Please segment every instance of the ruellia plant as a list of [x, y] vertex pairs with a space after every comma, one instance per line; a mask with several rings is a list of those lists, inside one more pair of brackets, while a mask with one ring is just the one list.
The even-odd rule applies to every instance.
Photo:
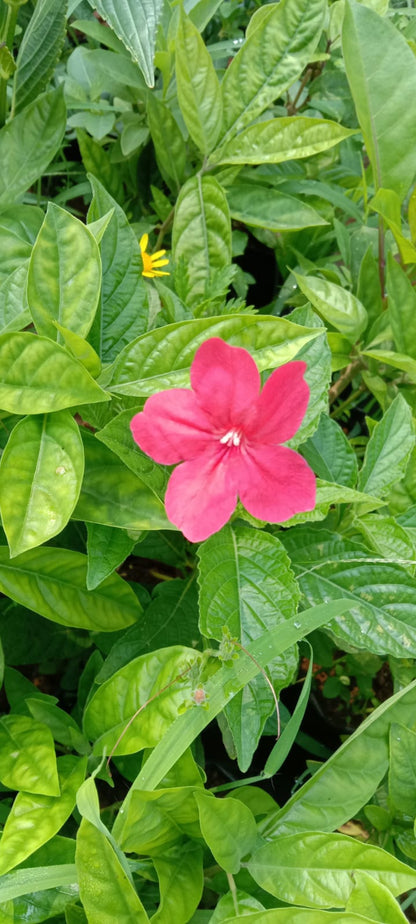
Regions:
[[359, 0], [183, 0], [0, 0], [0, 617], [2, 704], [0, 724], [0, 923], [153, 924], [396, 924], [416, 920], [416, 460], [413, 413], [416, 407], [416, 16], [412, 1]]

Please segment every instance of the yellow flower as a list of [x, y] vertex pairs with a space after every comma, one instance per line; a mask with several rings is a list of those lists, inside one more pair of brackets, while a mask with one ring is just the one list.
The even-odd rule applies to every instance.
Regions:
[[149, 254], [146, 252], [148, 244], [148, 234], [144, 233], [140, 240], [140, 246], [143, 265], [142, 276], [150, 278], [166, 275], [170, 273], [163, 271], [158, 268], [170, 263], [168, 259], [159, 259], [165, 256], [166, 250], [161, 250], [153, 254]]

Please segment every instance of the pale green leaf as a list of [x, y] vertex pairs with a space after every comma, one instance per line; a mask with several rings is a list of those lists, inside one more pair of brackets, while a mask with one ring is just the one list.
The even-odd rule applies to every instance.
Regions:
[[86, 589], [87, 557], [78, 552], [52, 547], [40, 548], [26, 552], [10, 561], [7, 548], [0, 547], [0, 590], [13, 600], [49, 619], [60, 624], [99, 631], [114, 631], [130, 625], [140, 617], [141, 607], [132, 589], [116, 574], [111, 575], [94, 592]]
[[413, 115], [413, 105], [416, 92], [416, 59], [405, 38], [389, 19], [383, 19], [365, 5], [346, 1], [342, 35], [343, 49], [346, 71], [364, 140], [366, 151], [372, 165], [375, 189], [382, 187], [395, 190], [402, 200], [414, 179], [416, 171], [416, 125]]
[[309, 61], [319, 41], [325, 13], [325, 3], [321, 0], [282, 0], [279, 4], [273, 3], [263, 15], [258, 27], [250, 30], [246, 41], [225, 72], [222, 84], [224, 111], [224, 132], [221, 142], [228, 141], [249, 124], [290, 86], [295, 81]]
[[0, 161], [2, 165], [0, 176], [0, 209], [4, 208], [22, 196], [26, 191], [45, 170], [59, 149], [66, 126], [66, 111], [61, 87], [46, 94], [39, 96], [12, 120], [0, 130]]
[[[158, 478], [158, 488], [155, 487], [155, 479], [135, 474], [108, 448], [88, 433], [84, 433], [85, 469], [84, 477], [79, 499], [73, 514], [73, 518], [106, 526], [135, 530], [156, 529], [175, 529], [166, 516], [163, 500], [165, 480]], [[148, 470], [154, 468], [150, 463]]]
[[4, 715], [0, 722], [0, 778], [2, 783], [10, 789], [15, 790], [23, 790], [32, 794], [39, 793], [51, 796], [60, 796], [60, 791], [53, 738], [49, 729], [43, 724], [27, 716], [19, 715]]
[[249, 808], [238, 800], [232, 798], [218, 799], [208, 793], [195, 791], [194, 796], [197, 803], [202, 834], [217, 863], [230, 874], [238, 873], [242, 859], [252, 851], [257, 837], [257, 831], [255, 819]]
[[56, 834], [69, 817], [75, 807], [76, 793], [84, 778], [86, 767], [86, 758], [76, 758], [70, 754], [57, 759], [60, 788], [60, 795], [55, 797], [39, 794], [34, 795], [24, 792], [19, 793], [15, 799], [2, 834], [0, 857], [0, 873], [4, 874], [19, 864]]
[[47, 212], [31, 255], [28, 274], [27, 297], [32, 316], [38, 333], [54, 340], [59, 338], [59, 332], [53, 322], [57, 322], [82, 337], [86, 337], [94, 319], [100, 295], [101, 281], [101, 263], [98, 245], [94, 236], [85, 225], [70, 213], [53, 203], [49, 203]]
[[107, 401], [109, 397], [96, 383], [84, 367], [62, 347], [46, 338], [27, 332], [5, 333], [0, 336], [0, 407], [12, 413], [23, 414], [36, 414], [58, 410], [77, 405]]
[[139, 66], [149, 87], [154, 86], [154, 69], [153, 62], [157, 25], [162, 6], [161, 0], [90, 0], [91, 4], [111, 27], [117, 36], [123, 43]]
[[[146, 654], [129, 662], [99, 687], [88, 703], [84, 716], [84, 732], [94, 743], [94, 753], [99, 754], [112, 750], [119, 755], [133, 753], [144, 748], [152, 747], [161, 740], [178, 713], [178, 709], [187, 701], [191, 704], [191, 685], [187, 675], [191, 667], [200, 663], [201, 653], [193, 649], [180, 646], [173, 646]], [[135, 721], [129, 722], [139, 710]]]
[[383, 924], [388, 921], [388, 924], [407, 924], [407, 919], [387, 885], [361, 870], [355, 870], [354, 875], [354, 885], [346, 905], [347, 911], [363, 915]]
[[249, 871], [258, 884], [276, 897], [288, 903], [323, 908], [344, 908], [353, 889], [352, 869], [366, 872], [389, 887], [397, 895], [416, 886], [416, 872], [381, 848], [361, 843], [341, 834], [312, 833], [304, 832], [281, 837], [259, 849], [248, 864]]
[[180, 322], [152, 331], [132, 343], [110, 367], [106, 381], [111, 382], [111, 390], [116, 393], [146, 396], [167, 388], [189, 386], [189, 369], [196, 351], [200, 344], [211, 337], [220, 337], [232, 345], [238, 345], [249, 350], [255, 360], [260, 372], [274, 368], [294, 358], [302, 347], [313, 339], [322, 337], [322, 330], [309, 328], [294, 324], [285, 318], [236, 314], [219, 318], [211, 318]]
[[406, 373], [412, 383], [416, 383], [416, 359], [411, 356], [390, 350], [372, 349], [374, 350], [364, 350], [363, 355], [371, 358], [383, 365], [385, 364], [401, 370]]
[[31, 323], [31, 317], [27, 302], [26, 292], [28, 264], [26, 262], [18, 266], [10, 276], [6, 277], [0, 285], [0, 333], [4, 333], [22, 330]]
[[179, 26], [176, 38], [176, 75], [178, 99], [182, 115], [191, 137], [202, 153], [207, 154], [214, 148], [222, 127], [222, 97], [219, 83], [210, 54], [196, 27], [189, 18], [182, 14], [179, 21]]
[[60, 887], [73, 886], [76, 882], [76, 869], [74, 864], [65, 864], [30, 868], [22, 868], [3, 876], [0, 885], [0, 902], [11, 901], [16, 898], [36, 892]]
[[358, 486], [359, 490], [378, 496], [382, 496], [401, 479], [405, 472], [408, 460], [415, 443], [415, 436], [411, 410], [404, 398], [399, 393], [383, 416], [382, 420], [375, 425], [367, 445], [363, 465], [358, 477]]
[[39, 0], [36, 5], [32, 16], [21, 41], [16, 61], [16, 70], [14, 78], [13, 95], [15, 112], [19, 112], [45, 89], [52, 75], [64, 44], [65, 34], [66, 11], [67, 7], [66, 0]]
[[296, 230], [308, 227], [326, 225], [327, 223], [316, 210], [302, 200], [273, 189], [247, 183], [234, 183], [227, 191], [227, 198], [232, 218], [254, 227], [266, 228], [272, 231], [281, 231]]
[[387, 258], [387, 278], [388, 312], [396, 348], [399, 352], [407, 355], [416, 360], [416, 294], [410, 281], [401, 266], [396, 261], [389, 252]]
[[0, 279], [1, 283], [19, 268], [26, 265], [44, 217], [42, 210], [36, 206], [18, 205], [11, 208], [2, 210], [0, 216], [0, 249], [2, 256], [0, 267]]
[[185, 179], [187, 156], [185, 141], [175, 118], [167, 104], [158, 98], [154, 92], [147, 95], [147, 112], [150, 132], [155, 150], [156, 160], [163, 178], [174, 191], [178, 192]]
[[377, 514], [376, 516], [370, 514], [361, 516], [354, 521], [354, 525], [364, 536], [368, 545], [383, 557], [393, 560], [400, 564], [413, 575], [415, 571], [416, 561], [416, 547], [412, 537], [412, 533], [399, 524], [394, 517], [390, 516]]
[[148, 308], [146, 285], [142, 275], [142, 261], [138, 242], [123, 210], [95, 177], [89, 177], [93, 192], [93, 198], [88, 214], [88, 221], [93, 222], [113, 211], [100, 245], [103, 277], [101, 307], [97, 313], [90, 335], [91, 342], [103, 361], [111, 361], [123, 347], [147, 328]]
[[261, 835], [269, 840], [279, 838], [282, 834], [295, 831], [332, 831], [356, 816], [360, 809], [368, 802], [386, 773], [389, 764], [388, 735], [391, 722], [399, 721], [413, 727], [415, 722], [416, 680], [384, 702], [366, 718], [356, 730], [314, 774], [304, 785], [293, 794], [284, 807], [270, 814], [259, 826]]
[[89, 924], [125, 924], [146, 924], [149, 920], [141, 901], [106, 836], [85, 818], [81, 822], [77, 837], [76, 862], [81, 901], [85, 910]]
[[217, 164], [277, 164], [285, 161], [309, 157], [333, 147], [356, 132], [329, 120], [299, 116], [276, 118], [258, 123], [245, 129], [213, 152], [210, 157], [211, 162]]
[[389, 779], [389, 797], [397, 811], [413, 818], [416, 813], [416, 733], [402, 724], [393, 723], [390, 730], [390, 756]]
[[6, 534], [12, 557], [41, 544], [61, 532], [71, 516], [79, 495], [84, 471], [84, 456], [82, 442], [78, 426], [69, 412], [63, 411], [55, 414], [26, 417], [14, 427], [0, 461], [0, 508], [4, 530]]
[[194, 305], [209, 295], [214, 272], [222, 269], [231, 263], [231, 221], [226, 197], [222, 188], [214, 177], [197, 175], [188, 180], [181, 190], [177, 200], [172, 235], [172, 251], [175, 262], [182, 264], [186, 272], [187, 303]]
[[160, 906], [152, 917], [152, 924], [172, 924], [173, 919], [176, 924], [187, 924], [199, 904], [202, 894], [204, 885], [203, 858], [202, 850], [194, 840], [186, 844], [166, 850], [152, 859], [158, 877], [160, 893]]
[[357, 339], [367, 325], [367, 314], [365, 308], [353, 294], [341, 286], [320, 277], [306, 276], [294, 273], [298, 286], [321, 316], [341, 333], [353, 342]]

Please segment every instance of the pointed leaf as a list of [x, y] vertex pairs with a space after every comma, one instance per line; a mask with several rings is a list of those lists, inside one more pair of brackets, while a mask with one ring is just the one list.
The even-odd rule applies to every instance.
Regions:
[[77, 758], [72, 755], [65, 755], [57, 759], [60, 788], [60, 795], [55, 797], [41, 794], [34, 795], [24, 792], [19, 793], [15, 799], [4, 828], [1, 840], [0, 865], [0, 875], [14, 868], [55, 835], [70, 816], [75, 806], [76, 793], [84, 778], [86, 767], [86, 758]]
[[214, 148], [222, 126], [222, 97], [219, 83], [210, 54], [197, 29], [189, 18], [181, 14], [176, 40], [176, 75], [178, 100], [182, 114], [191, 137], [202, 153], [207, 154]]
[[142, 276], [142, 263], [139, 244], [123, 210], [94, 176], [89, 177], [93, 192], [93, 198], [88, 215], [88, 221], [94, 221], [114, 210], [101, 242], [101, 252], [103, 281], [101, 310], [97, 312], [96, 320], [89, 337], [93, 346], [104, 361], [110, 361], [119, 353], [122, 348], [147, 328], [148, 306], [145, 282]]
[[19, 112], [42, 92], [51, 78], [64, 44], [66, 16], [66, 0], [40, 0], [35, 8], [20, 45], [16, 63], [16, 70], [14, 78], [13, 96], [15, 101], [15, 111]]
[[23, 414], [37, 414], [85, 404], [107, 401], [109, 397], [96, 383], [83, 366], [62, 347], [46, 338], [25, 332], [3, 334], [0, 338], [0, 407], [12, 413]]
[[358, 478], [358, 489], [377, 496], [382, 496], [401, 479], [404, 474], [410, 454], [415, 444], [415, 436], [411, 410], [404, 398], [399, 393], [384, 415], [381, 421], [376, 424], [367, 445], [363, 465]]
[[375, 879], [364, 871], [355, 870], [354, 875], [354, 885], [346, 906], [347, 911], [363, 915], [383, 924], [387, 921], [391, 924], [407, 924], [407, 919], [387, 885]]
[[39, 96], [6, 125], [0, 131], [0, 161], [2, 165], [0, 177], [0, 209], [4, 208], [22, 195], [45, 170], [59, 149], [66, 126], [66, 110], [61, 87], [43, 95]]
[[94, 0], [91, 4], [111, 27], [118, 37], [123, 43], [139, 66], [149, 87], [154, 86], [154, 70], [153, 61], [157, 26], [162, 6], [161, 0]]
[[281, 0], [280, 4], [272, 3], [262, 16], [261, 22], [249, 32], [247, 39], [225, 73], [222, 84], [222, 91], [224, 106], [224, 132], [222, 140], [232, 138], [250, 123], [289, 87], [303, 71], [319, 41], [325, 13], [325, 3], [321, 0]]
[[60, 791], [53, 738], [49, 729], [43, 724], [27, 716], [19, 715], [5, 715], [0, 722], [0, 778], [2, 783], [10, 789], [21, 790], [34, 794], [39, 793], [51, 796], [60, 796]]
[[[217, 336], [234, 345], [242, 346], [251, 352], [260, 371], [274, 368], [294, 358], [302, 347], [313, 339], [322, 337], [322, 329], [314, 329], [291, 323], [288, 319], [242, 314], [180, 322], [152, 331], [130, 344], [108, 370], [108, 379], [111, 383], [111, 390], [116, 393], [146, 396], [167, 388], [189, 386], [189, 369], [198, 346], [207, 339]], [[136, 379], [134, 369], [140, 377]]]
[[99, 250], [95, 237], [84, 224], [68, 212], [53, 203], [49, 203], [47, 212], [31, 255], [28, 277], [27, 297], [32, 316], [38, 333], [53, 339], [59, 339], [59, 333], [53, 322], [56, 321], [85, 339], [91, 327], [99, 301], [101, 282], [101, 264]]
[[125, 872], [113, 848], [103, 833], [85, 818], [81, 822], [77, 837], [76, 859], [80, 896], [89, 924], [112, 924], [116, 921], [120, 924], [147, 924], [149, 919], [140, 899]]
[[0, 333], [4, 333], [22, 330], [31, 323], [31, 317], [27, 302], [26, 290], [27, 280], [28, 263], [26, 262], [18, 266], [10, 276], [4, 278], [4, 281], [0, 285]]
[[177, 193], [185, 180], [187, 154], [185, 141], [176, 120], [169, 107], [153, 93], [149, 93], [147, 97], [147, 112], [150, 131], [155, 150], [156, 159], [162, 176], [170, 187]]
[[217, 164], [276, 164], [289, 160], [308, 157], [331, 148], [356, 132], [329, 120], [298, 116], [276, 118], [258, 123], [242, 130], [238, 135], [216, 149], [210, 156], [210, 162]]
[[187, 303], [192, 305], [209, 296], [209, 291], [214, 271], [222, 269], [231, 263], [231, 221], [226, 197], [222, 188], [214, 177], [202, 176], [197, 175], [188, 180], [181, 190], [176, 204], [172, 238], [173, 257], [176, 263], [181, 262], [186, 268]]
[[274, 231], [296, 230], [307, 227], [326, 225], [327, 223], [316, 210], [302, 200], [273, 189], [247, 183], [235, 183], [226, 191], [231, 217], [250, 226], [265, 228]]
[[196, 842], [190, 842], [179, 847], [164, 851], [162, 855], [157, 855], [152, 859], [159, 880], [160, 900], [159, 908], [152, 917], [152, 924], [170, 924], [174, 920], [176, 924], [185, 924], [189, 921], [199, 905], [204, 885], [203, 864], [202, 850]]
[[416, 172], [416, 125], [413, 116], [413, 103], [416, 92], [416, 62], [415, 57], [405, 38], [389, 19], [381, 17], [366, 5], [353, 2], [346, 2], [342, 34], [343, 50], [346, 71], [363, 136], [366, 150], [372, 166], [375, 186], [394, 190], [403, 199], [414, 179]]
[[389, 252], [387, 258], [387, 278], [388, 310], [389, 318], [397, 351], [407, 355], [416, 360], [416, 294], [412, 285], [401, 266], [396, 261]]
[[198, 808], [202, 834], [217, 863], [230, 874], [238, 873], [241, 865], [241, 860], [252, 851], [257, 837], [257, 831], [255, 819], [249, 808], [238, 800], [232, 798], [218, 799], [207, 793], [195, 791], [194, 795]]
[[87, 585], [88, 590], [93, 590], [107, 577], [120, 566], [131, 553], [137, 540], [130, 538], [125, 530], [96, 524], [88, 523], [87, 528], [88, 542], [87, 540], [88, 560]]
[[71, 516], [79, 495], [84, 471], [84, 456], [82, 442], [78, 426], [68, 412], [63, 411], [51, 415], [27, 417], [18, 423], [11, 434], [0, 461], [0, 508], [3, 525], [13, 557], [46, 541], [61, 532]]
[[99, 631], [114, 631], [132, 624], [140, 615], [141, 607], [136, 596], [129, 586], [116, 573], [109, 577], [94, 591], [86, 590], [87, 557], [78, 552], [52, 547], [40, 548], [26, 552], [10, 561], [7, 548], [0, 547], [0, 590], [13, 600], [49, 619], [60, 624]]
[[302, 447], [302, 454], [318, 476], [324, 480], [344, 485], [351, 488], [355, 486], [357, 479], [358, 468], [356, 455], [343, 431], [337, 422], [330, 418], [327, 414], [323, 413], [320, 418], [318, 428]]
[[310, 276], [304, 276], [294, 273], [297, 282], [301, 290], [323, 318], [350, 340], [354, 342], [367, 325], [367, 314], [365, 308], [354, 295], [342, 287], [323, 278]]

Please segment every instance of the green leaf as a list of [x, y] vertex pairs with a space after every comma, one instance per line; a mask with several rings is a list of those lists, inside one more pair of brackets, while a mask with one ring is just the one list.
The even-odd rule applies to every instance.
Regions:
[[188, 180], [181, 190], [177, 200], [172, 235], [172, 247], [173, 257], [176, 263], [180, 262], [186, 269], [187, 304], [194, 305], [203, 299], [209, 297], [214, 270], [220, 270], [231, 264], [231, 221], [226, 197], [222, 188], [214, 177], [197, 175]]
[[9, 561], [8, 549], [0, 546], [0, 585], [1, 591], [22, 605], [59, 624], [98, 631], [114, 631], [132, 624], [140, 615], [141, 608], [136, 596], [129, 586], [116, 573], [109, 577], [94, 591], [86, 590], [87, 557], [78, 552], [52, 547], [39, 548], [24, 553]]
[[0, 209], [3, 209], [21, 196], [45, 170], [59, 149], [66, 126], [66, 110], [61, 87], [46, 94], [39, 96], [6, 125], [0, 131], [0, 160], [2, 167], [0, 178]]
[[202, 834], [217, 863], [229, 873], [234, 874], [238, 873], [243, 858], [252, 852], [257, 836], [257, 829], [254, 817], [248, 807], [238, 800], [231, 798], [218, 799], [208, 793], [195, 791], [194, 796], [197, 803]]
[[302, 200], [273, 189], [249, 183], [236, 183], [227, 189], [227, 198], [232, 218], [250, 226], [265, 228], [274, 231], [298, 230], [306, 227], [319, 226], [328, 224], [319, 214], [316, 210]]
[[356, 455], [343, 431], [337, 422], [330, 418], [327, 414], [323, 413], [320, 418], [318, 427], [314, 434], [302, 446], [302, 454], [317, 475], [322, 479], [352, 488], [356, 485], [358, 468]]
[[96, 523], [106, 526], [135, 530], [158, 529], [175, 529], [166, 516], [163, 500], [163, 482], [162, 489], [155, 489], [153, 479], [136, 475], [109, 449], [87, 432], [84, 433], [85, 471], [84, 478], [78, 502], [73, 514], [73, 518], [91, 523]]
[[[199, 547], [200, 630], [206, 637], [221, 640], [224, 627], [244, 648], [269, 629], [295, 615], [299, 594], [285, 551], [277, 537], [243, 526], [226, 526]], [[274, 698], [264, 676], [258, 676], [226, 706], [225, 713], [237, 751], [239, 767], [243, 771], [247, 770], [267, 718], [275, 707]], [[290, 682], [297, 666], [297, 650], [289, 649], [282, 656], [269, 664], [268, 669], [274, 687], [279, 690]]]
[[278, 4], [273, 3], [263, 15], [258, 26], [250, 31], [245, 42], [226, 71], [222, 83], [224, 114], [224, 132], [222, 141], [232, 138], [259, 115], [295, 81], [308, 63], [319, 41], [325, 13], [325, 3], [321, 0], [284, 0]]
[[149, 87], [154, 87], [154, 70], [153, 61], [157, 26], [162, 6], [161, 0], [95, 0], [91, 3], [103, 19], [107, 22], [138, 64]]
[[71, 516], [79, 495], [84, 471], [84, 456], [82, 442], [78, 426], [69, 412], [63, 411], [55, 414], [28, 417], [20, 421], [12, 431], [0, 462], [0, 507], [3, 525], [11, 552], [12, 557], [41, 544], [61, 532]]
[[85, 818], [81, 822], [77, 837], [76, 862], [81, 900], [88, 919], [89, 924], [112, 924], [116, 921], [120, 924], [129, 924], [133, 921], [138, 924], [146, 924], [149, 920], [141, 901], [106, 836]]
[[406, 354], [416, 360], [416, 294], [412, 285], [401, 266], [400, 266], [389, 251], [387, 258], [387, 277], [388, 313], [396, 348], [401, 353]]
[[341, 286], [319, 277], [305, 276], [294, 273], [298, 286], [322, 317], [345, 336], [353, 343], [367, 326], [367, 314], [364, 307], [353, 294], [349, 292]]
[[[314, 830], [332, 831], [354, 817], [369, 800], [387, 771], [389, 763], [388, 736], [391, 722], [398, 721], [405, 722], [413, 728], [415, 719], [416, 681], [414, 681], [379, 706], [340, 747], [288, 801], [283, 808], [271, 813], [260, 825], [260, 833], [268, 840], [289, 832]], [[354, 779], [354, 785], [346, 787], [345, 780]]]
[[342, 912], [342, 919], [339, 912], [329, 912], [320, 910], [296, 908], [280, 908], [255, 912], [251, 914], [244, 912], [241, 916], [237, 915], [227, 920], [226, 924], [234, 924], [234, 922], [242, 922], [242, 924], [374, 924], [374, 920], [367, 917], [349, 912]]
[[399, 565], [373, 556], [356, 543], [324, 530], [313, 531], [309, 528], [300, 527], [282, 534], [282, 540], [292, 561], [292, 565], [306, 603], [310, 606], [329, 599], [351, 598], [351, 611], [335, 620], [327, 627], [338, 641], [382, 655], [390, 654], [396, 657], [412, 657], [416, 647], [416, 618], [415, 613], [416, 591], [413, 578]]
[[[76, 882], [76, 871], [75, 864], [67, 864], [19, 869], [2, 877], [0, 885], [0, 899], [1, 903], [42, 891], [67, 886], [73, 886]], [[6, 918], [4, 924], [8, 923]]]
[[76, 722], [69, 713], [58, 707], [52, 703], [41, 700], [37, 697], [25, 697], [25, 703], [33, 717], [45, 727], [51, 730], [54, 740], [67, 747], [75, 750], [80, 754], [88, 754], [90, 749], [88, 742], [82, 734]]
[[398, 246], [401, 259], [405, 264], [416, 262], [416, 248], [409, 239], [405, 237], [402, 230], [401, 211], [401, 206], [400, 199], [397, 193], [390, 189], [389, 190], [380, 188], [371, 202], [371, 209], [377, 212], [383, 219], [385, 223], [392, 233]]
[[98, 524], [87, 523], [87, 541], [88, 561], [87, 584], [88, 590], [93, 590], [108, 576], [125, 561], [132, 551], [136, 542], [123, 530]]
[[409, 867], [381, 848], [361, 843], [341, 834], [311, 833], [304, 832], [281, 837], [259, 849], [248, 864], [248, 868], [255, 881], [264, 889], [285, 902], [327, 908], [345, 907], [353, 887], [352, 869], [369, 873], [373, 878], [384, 883], [395, 894], [412, 889], [416, 884], [416, 873]]
[[294, 117], [281, 117], [261, 122], [244, 129], [238, 135], [216, 149], [210, 156], [210, 161], [214, 164], [276, 164], [289, 160], [309, 157], [315, 154], [328, 150], [356, 132], [330, 120], [298, 116]]
[[185, 141], [177, 122], [169, 107], [153, 93], [147, 93], [147, 111], [149, 128], [154, 146], [157, 163], [162, 176], [173, 191], [178, 192], [185, 180], [187, 157]]
[[[88, 702], [84, 716], [84, 732], [94, 742], [94, 753], [99, 754], [113, 750], [117, 755], [133, 753], [144, 748], [152, 747], [160, 741], [178, 713], [178, 709], [188, 700], [192, 703], [190, 684], [187, 674], [193, 665], [197, 666], [201, 660], [201, 653], [193, 649], [180, 646], [173, 646], [143, 655], [127, 664], [101, 685]], [[141, 709], [136, 721], [131, 722], [132, 717]], [[114, 747], [123, 733], [122, 740]]]
[[399, 481], [404, 474], [412, 450], [415, 444], [415, 437], [411, 409], [400, 393], [394, 400], [384, 415], [381, 421], [375, 425], [367, 445], [363, 465], [358, 477], [358, 489], [380, 497]]
[[82, 337], [55, 321], [53, 323], [62, 338], [63, 344], [69, 351], [87, 370], [93, 378], [97, 378], [101, 371], [101, 361], [97, 354], [91, 345]]
[[328, 402], [328, 391], [331, 380], [331, 354], [325, 330], [322, 326], [320, 320], [311, 308], [302, 307], [294, 310], [289, 320], [317, 330], [318, 336], [302, 346], [297, 354], [296, 359], [306, 362], [307, 368], [304, 376], [310, 391], [307, 410], [304, 418], [298, 430], [289, 442], [289, 446], [295, 449], [314, 433], [318, 425], [321, 414], [327, 412]]
[[163, 500], [170, 472], [169, 468], [157, 464], [138, 447], [133, 438], [130, 427], [130, 423], [135, 413], [142, 410], [142, 405], [123, 411], [115, 417], [101, 430], [96, 433], [96, 438], [117, 455], [132, 472], [137, 475], [156, 496]]
[[31, 317], [27, 302], [26, 290], [28, 265], [25, 263], [16, 268], [12, 274], [4, 279], [0, 286], [0, 333], [3, 333], [21, 330], [26, 327], [31, 323]]
[[2, 783], [10, 789], [21, 790], [34, 794], [39, 793], [51, 796], [60, 796], [60, 791], [53, 738], [51, 733], [45, 725], [27, 716], [19, 715], [5, 715], [0, 721], [0, 778]]
[[153, 791], [199, 734], [218, 714], [229, 700], [251, 680], [271, 661], [310, 632], [347, 608], [348, 604], [345, 600], [322, 606], [302, 614], [300, 618], [283, 623], [251, 644], [246, 652], [240, 652], [235, 660], [227, 661], [221, 669], [204, 683], [207, 696], [204, 710], [196, 707], [180, 715], [166, 732], [161, 742], [157, 745], [144, 764], [142, 769], [134, 781], [115, 823], [114, 834], [118, 839], [123, 837], [124, 824], [128, 817], [129, 806], [133, 796], [138, 791]]
[[26, 332], [4, 334], [0, 336], [0, 407], [12, 413], [23, 414], [37, 414], [59, 410], [76, 405], [106, 401], [110, 398], [96, 383], [83, 366], [62, 347], [46, 338]]
[[416, 359], [404, 354], [394, 351], [373, 349], [363, 351], [363, 355], [371, 358], [384, 365], [385, 364], [401, 370], [405, 372], [411, 382], [416, 383]]
[[391, 724], [390, 736], [389, 797], [397, 811], [414, 817], [416, 802], [416, 736], [415, 732], [407, 728], [402, 724]]
[[383, 924], [387, 921], [391, 924], [407, 924], [407, 919], [387, 886], [364, 871], [354, 870], [354, 885], [347, 902], [346, 910], [368, 917]]
[[13, 96], [15, 112], [19, 112], [45, 89], [52, 75], [64, 44], [66, 16], [66, 0], [41, 0], [37, 4], [22, 39], [16, 61], [16, 70], [14, 79]]
[[0, 216], [0, 248], [2, 256], [0, 268], [0, 279], [1, 283], [13, 273], [27, 263], [44, 217], [42, 210], [35, 206], [17, 205], [12, 208], [2, 210]]
[[175, 42], [177, 94], [182, 115], [191, 137], [202, 153], [207, 154], [214, 148], [222, 127], [222, 99], [220, 86], [211, 56], [196, 27], [189, 18], [182, 13]]
[[414, 179], [416, 171], [416, 127], [412, 113], [413, 103], [416, 92], [416, 59], [405, 38], [387, 18], [383, 19], [365, 5], [346, 1], [342, 34], [343, 50], [346, 71], [363, 136], [366, 150], [372, 166], [375, 189], [382, 187], [395, 190], [402, 200]]
[[366, 516], [361, 516], [354, 521], [354, 526], [362, 533], [368, 545], [383, 557], [390, 559], [401, 565], [413, 575], [415, 571], [416, 561], [416, 547], [410, 531], [401, 526], [392, 516], [370, 514]]
[[4, 828], [1, 840], [0, 874], [4, 874], [19, 864], [56, 834], [69, 817], [75, 807], [76, 793], [84, 778], [86, 767], [86, 758], [77, 758], [71, 755], [65, 755], [57, 759], [61, 795], [55, 797], [39, 794], [34, 795], [24, 792], [19, 793], [15, 799]]
[[101, 310], [97, 311], [96, 320], [89, 337], [93, 346], [104, 361], [111, 361], [126, 344], [147, 329], [148, 309], [146, 286], [142, 274], [142, 261], [138, 242], [123, 210], [95, 177], [89, 176], [93, 192], [93, 198], [88, 214], [88, 221], [93, 222], [107, 214], [110, 210], [114, 210], [101, 242], [101, 254], [103, 277]]
[[93, 322], [99, 301], [101, 282], [101, 263], [98, 245], [93, 235], [84, 224], [68, 212], [53, 203], [49, 203], [46, 215], [33, 250], [29, 266], [27, 297], [32, 316], [38, 333], [53, 340], [59, 338], [59, 334], [53, 322], [57, 321], [65, 327], [82, 337], [86, 337]]
[[[322, 331], [294, 324], [285, 318], [236, 314], [219, 318], [211, 318], [180, 322], [151, 331], [128, 346], [109, 369], [108, 376], [112, 390], [116, 393], [146, 396], [168, 388], [189, 386], [189, 367], [200, 344], [211, 337], [218, 336], [233, 345], [242, 346], [251, 352], [260, 372], [274, 368], [294, 358], [302, 347], [311, 340], [322, 336]], [[134, 370], [140, 370], [138, 379], [135, 375]]]
[[202, 849], [194, 841], [166, 850], [152, 859], [158, 877], [160, 894], [160, 906], [152, 916], [152, 924], [172, 924], [173, 919], [176, 924], [186, 924], [191, 918], [199, 904], [204, 886], [203, 863]]

